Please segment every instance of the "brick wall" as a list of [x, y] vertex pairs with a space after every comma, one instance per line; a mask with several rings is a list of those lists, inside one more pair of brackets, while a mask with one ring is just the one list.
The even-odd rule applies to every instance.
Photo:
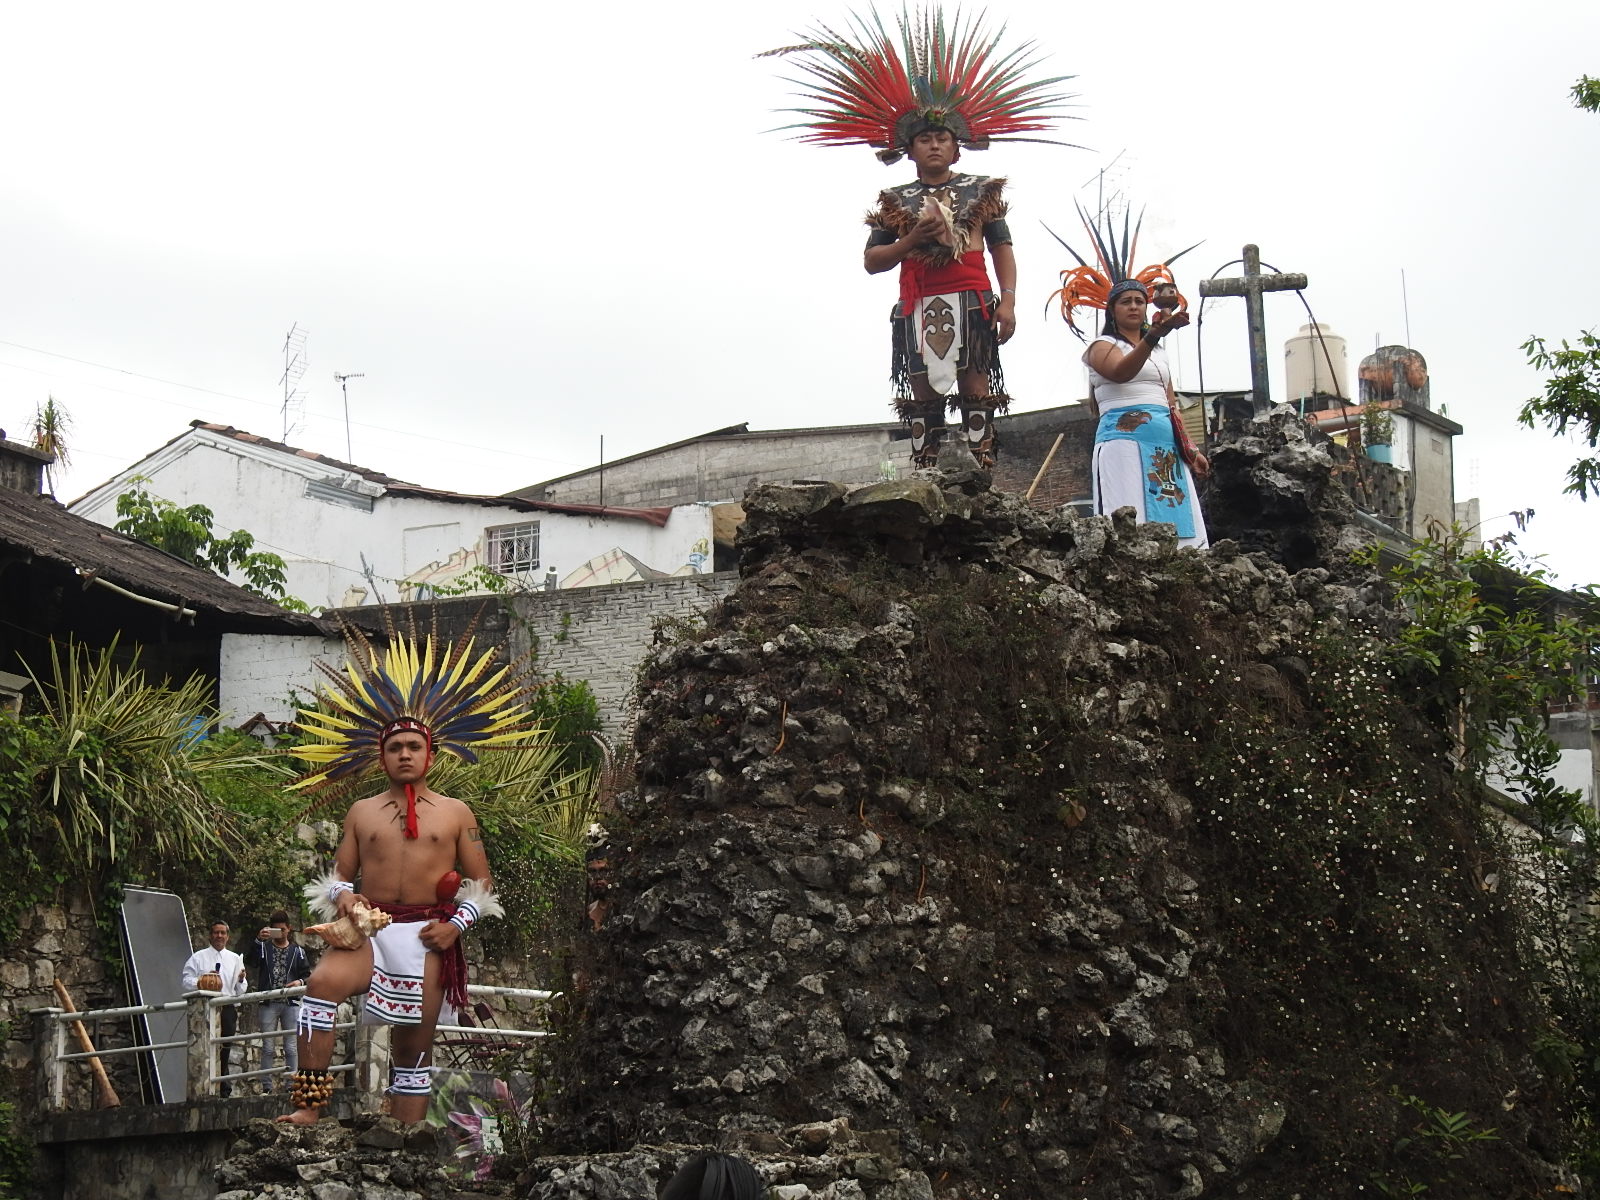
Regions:
[[[36, 1056], [30, 1013], [37, 1008], [61, 1007], [51, 984], [59, 977], [80, 1011], [126, 1004], [125, 984], [108, 969], [94, 912], [86, 895], [74, 890], [60, 903], [38, 904], [19, 914], [17, 942], [0, 948], [0, 1020], [5, 1030], [4, 1057], [8, 1095], [24, 1097], [25, 1111], [33, 1111]], [[83, 1064], [72, 1064], [66, 1074], [69, 1107], [91, 1108], [95, 1097], [90, 1073]], [[135, 1060], [127, 1056], [104, 1060], [115, 1087], [135, 1103], [139, 1094]], [[97, 1025], [91, 1034], [100, 1048], [129, 1045], [127, 1021], [108, 1021]]]
[[1095, 423], [1086, 406], [1078, 405], [998, 417], [996, 431], [999, 451], [994, 475], [994, 487], [1018, 494], [1026, 493], [1059, 434], [1063, 440], [1031, 501], [1034, 507], [1044, 509], [1071, 503], [1087, 503], [1091, 493], [1089, 473]]

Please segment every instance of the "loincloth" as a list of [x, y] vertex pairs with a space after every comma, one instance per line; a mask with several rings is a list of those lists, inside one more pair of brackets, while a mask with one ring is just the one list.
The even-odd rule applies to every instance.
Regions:
[[365, 1006], [366, 1018], [399, 1025], [420, 1025], [423, 1019], [424, 977], [427, 949], [419, 939], [423, 923], [401, 923], [395, 922], [372, 935], [373, 972]]
[[374, 907], [391, 915], [392, 923], [372, 936], [373, 972], [365, 1008], [368, 1019], [401, 1025], [421, 1025], [425, 998], [424, 975], [428, 953], [440, 953], [439, 985], [443, 993], [439, 1021], [448, 1024], [456, 1009], [466, 1008], [466, 963], [460, 939], [446, 952], [431, 951], [419, 941], [422, 928], [433, 920], [447, 920], [455, 909], [454, 905], [400, 905], [379, 903]]
[[897, 411], [904, 419], [917, 409], [912, 379], [921, 376], [936, 395], [956, 406], [962, 373], [971, 372], [985, 380], [993, 409], [1005, 411], [1008, 401], [998, 353], [998, 341], [992, 317], [997, 297], [990, 291], [971, 290], [924, 297], [896, 306], [891, 316], [892, 347], [891, 376], [895, 390]]

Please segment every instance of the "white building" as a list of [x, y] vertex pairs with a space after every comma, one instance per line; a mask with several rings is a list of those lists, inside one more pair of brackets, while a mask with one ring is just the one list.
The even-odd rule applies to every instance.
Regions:
[[667, 507], [622, 507], [554, 502], [506, 496], [474, 496], [424, 487], [222, 425], [194, 421], [190, 429], [72, 503], [69, 511], [110, 527], [117, 523], [116, 499], [140, 480], [151, 495], [185, 507], [201, 503], [212, 510], [219, 537], [241, 528], [255, 536], [257, 548], [279, 554], [286, 561], [287, 592], [315, 607], [341, 607], [427, 598], [436, 587], [472, 582], [460, 578], [480, 566], [514, 579], [521, 587], [587, 585], [700, 573], [711, 570], [712, 514], [708, 505], [691, 503]]

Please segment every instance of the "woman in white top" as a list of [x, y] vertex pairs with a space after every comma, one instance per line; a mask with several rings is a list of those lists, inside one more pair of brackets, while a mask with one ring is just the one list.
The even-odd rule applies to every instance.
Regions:
[[1172, 373], [1160, 344], [1161, 336], [1190, 322], [1187, 312], [1158, 313], [1154, 323], [1146, 322], [1148, 296], [1144, 283], [1127, 277], [1109, 289], [1103, 333], [1089, 344], [1083, 356], [1091, 381], [1091, 403], [1099, 417], [1091, 469], [1095, 513], [1108, 515], [1124, 505], [1134, 507], [1140, 521], [1164, 522], [1177, 526], [1180, 546], [1206, 547], [1208, 538], [1185, 449], [1200, 476], [1210, 472], [1206, 456], [1182, 444], [1175, 423]]

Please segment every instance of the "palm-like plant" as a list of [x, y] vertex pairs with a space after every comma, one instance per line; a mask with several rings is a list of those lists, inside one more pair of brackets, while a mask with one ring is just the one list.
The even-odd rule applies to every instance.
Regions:
[[590, 768], [574, 769], [563, 765], [563, 746], [546, 737], [484, 751], [476, 764], [443, 755], [429, 772], [429, 787], [467, 802], [486, 831], [507, 850], [576, 866], [583, 862], [586, 832], [596, 818], [596, 773]]
[[115, 645], [96, 651], [71, 642], [64, 649], [53, 644], [49, 684], [35, 678], [42, 710], [37, 720], [40, 742], [33, 800], [35, 832], [55, 841], [63, 866], [88, 878], [130, 877], [144, 871], [158, 876], [165, 868], [214, 860], [237, 847], [233, 815], [206, 794], [201, 782], [210, 774], [265, 766], [253, 743], [212, 744], [206, 740], [216, 721], [206, 681], [196, 676], [176, 686], [148, 682], [136, 659], [124, 667], [115, 661]]
[[66, 434], [73, 422], [67, 411], [49, 395], [45, 403], [37, 407], [31, 424], [34, 448], [53, 456], [54, 461], [45, 467], [49, 493], [54, 496], [57, 471], [71, 464]]

